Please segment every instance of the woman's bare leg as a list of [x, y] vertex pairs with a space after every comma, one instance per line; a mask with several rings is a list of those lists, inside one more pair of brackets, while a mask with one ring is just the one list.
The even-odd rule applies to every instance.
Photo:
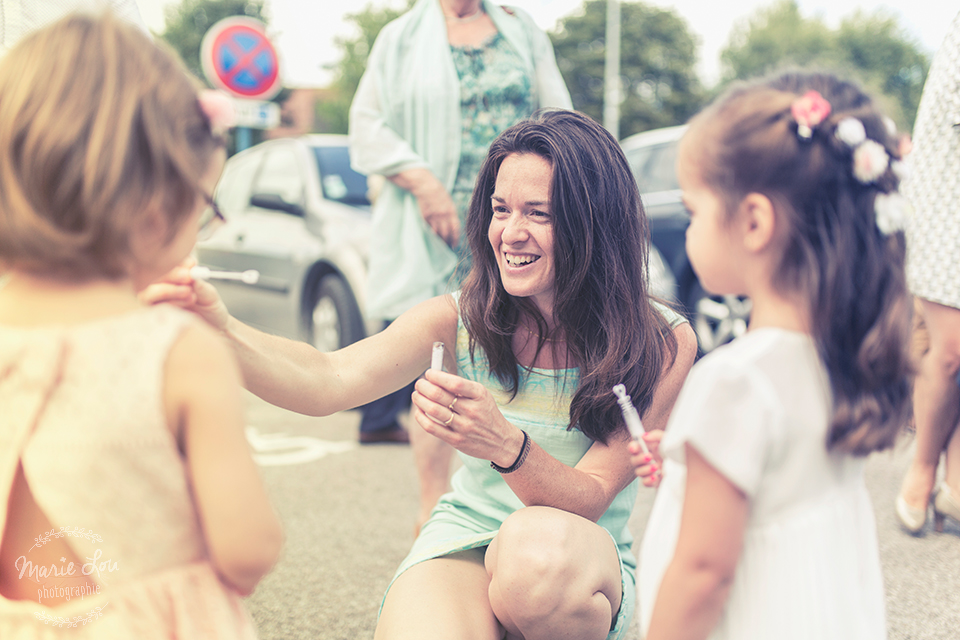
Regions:
[[[939, 458], [956, 427], [960, 411], [960, 389], [957, 382], [957, 375], [960, 370], [960, 310], [921, 299], [922, 312], [929, 336], [929, 350], [921, 361], [914, 391], [914, 412], [916, 427], [916, 451], [901, 490], [901, 495], [910, 507], [921, 509], [927, 504], [934, 486]], [[956, 469], [950, 475], [960, 474], [960, 469]], [[950, 484], [957, 489], [959, 484]]]
[[501, 640], [504, 631], [495, 618], [488, 599], [489, 578], [483, 564], [483, 549], [474, 549], [449, 556], [426, 561], [410, 568], [397, 578], [387, 593], [375, 633], [375, 640], [423, 640], [429, 638], [467, 640]]
[[441, 496], [449, 490], [449, 481], [451, 462], [455, 450], [448, 444], [424, 431], [414, 420], [410, 420], [409, 436], [420, 487], [420, 501], [414, 533], [417, 534]]
[[526, 640], [603, 640], [608, 634], [621, 603], [622, 591], [619, 558], [615, 545], [607, 532], [591, 521], [561, 510], [545, 507], [528, 507], [516, 512], [507, 519], [486, 552], [485, 563], [490, 576], [489, 600], [496, 617], [508, 632], [508, 638], [522, 638]]

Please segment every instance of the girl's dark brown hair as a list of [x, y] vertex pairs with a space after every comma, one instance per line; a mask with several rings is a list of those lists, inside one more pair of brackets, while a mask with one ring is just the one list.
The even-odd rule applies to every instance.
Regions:
[[34, 273], [76, 281], [98, 278], [116, 279], [126, 276], [137, 258], [131, 254], [130, 236], [147, 215], [160, 214], [166, 222], [166, 242], [174, 236], [180, 221], [194, 210], [200, 192], [198, 183], [222, 141], [213, 131], [197, 100], [197, 88], [174, 53], [150, 40], [144, 32], [107, 13], [101, 16], [73, 15], [27, 36], [0, 59], [0, 263]]
[[522, 316], [530, 317], [538, 326], [538, 352], [544, 347], [548, 324], [530, 299], [510, 297], [502, 285], [497, 260], [487, 236], [493, 212], [491, 199], [502, 161], [511, 154], [533, 154], [548, 160], [553, 168], [550, 202], [554, 237], [555, 289], [554, 319], [579, 373], [579, 384], [570, 406], [570, 426], [601, 442], [624, 425], [612, 387], [623, 382], [641, 414], [649, 405], [665, 364], [676, 356], [676, 340], [665, 318], [651, 306], [648, 291], [647, 250], [649, 234], [637, 187], [619, 144], [607, 131], [589, 118], [573, 111], [543, 110], [506, 130], [494, 141], [478, 177], [467, 220], [467, 233], [474, 264], [463, 286], [460, 301], [461, 316], [470, 336], [471, 356], [479, 345], [485, 355], [491, 371], [515, 396], [521, 387], [521, 372], [513, 347], [513, 335]]
[[[891, 446], [910, 416], [912, 364], [909, 351], [912, 307], [904, 276], [905, 241], [902, 231], [884, 235], [876, 225], [875, 201], [878, 195], [897, 191], [899, 180], [891, 166], [875, 181], [864, 185], [853, 176], [852, 149], [836, 136], [837, 123], [850, 116], [861, 121], [869, 138], [883, 145], [891, 160], [900, 160], [899, 140], [868, 96], [853, 84], [822, 73], [788, 73], [752, 84], [735, 86], [691, 122], [691, 131], [699, 134], [698, 162], [704, 182], [723, 196], [730, 214], [746, 194], [759, 193], [769, 197], [780, 217], [787, 221], [787, 241], [773, 283], [781, 289], [799, 293], [809, 304], [813, 322], [812, 333], [830, 379], [834, 411], [827, 439], [828, 448], [861, 456]], [[820, 93], [832, 107], [829, 117], [814, 129], [811, 140], [800, 139], [791, 110], [792, 103], [811, 89]]]

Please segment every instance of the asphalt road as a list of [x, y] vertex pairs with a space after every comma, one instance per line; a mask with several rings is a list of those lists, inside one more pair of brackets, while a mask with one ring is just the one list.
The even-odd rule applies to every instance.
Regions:
[[[416, 482], [410, 447], [394, 445], [356, 445], [358, 412], [346, 412], [325, 418], [311, 418], [277, 409], [249, 395], [248, 434], [258, 453], [267, 487], [285, 526], [286, 542], [281, 561], [247, 602], [263, 640], [352, 640], [372, 638], [382, 594], [411, 544], [416, 504]], [[907, 437], [895, 451], [875, 455], [868, 461], [867, 480], [875, 506], [887, 596], [889, 640], [960, 640], [960, 525], [949, 521], [942, 535], [933, 531], [930, 523], [921, 537], [909, 536], [898, 527], [892, 506], [913, 445]], [[630, 526], [639, 539], [652, 503], [653, 491], [642, 489]], [[635, 626], [629, 640], [640, 638]]]

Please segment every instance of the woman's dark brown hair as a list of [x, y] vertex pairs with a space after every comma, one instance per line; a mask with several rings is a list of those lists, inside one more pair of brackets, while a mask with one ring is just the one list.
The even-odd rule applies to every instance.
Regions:
[[[812, 333], [829, 376], [835, 408], [827, 439], [828, 448], [861, 456], [890, 446], [911, 414], [911, 302], [904, 276], [905, 241], [902, 230], [886, 235], [878, 229], [875, 203], [878, 195], [896, 192], [899, 181], [892, 164], [875, 181], [863, 183], [853, 175], [852, 148], [836, 136], [837, 124], [850, 116], [863, 124], [867, 137], [882, 145], [892, 161], [900, 159], [899, 140], [870, 98], [856, 86], [826, 73], [789, 73], [752, 84], [736, 86], [693, 120], [690, 131], [698, 133], [699, 164], [704, 182], [724, 197], [729, 212], [748, 193], [761, 193], [772, 201], [779, 216], [787, 222], [788, 236], [773, 284], [784, 290], [799, 293], [808, 302], [813, 322]], [[790, 107], [798, 98], [813, 89], [832, 105], [828, 119], [814, 129], [811, 140], [800, 139]]]
[[502, 285], [497, 260], [487, 236], [492, 214], [491, 199], [502, 160], [513, 154], [535, 154], [550, 162], [553, 169], [550, 204], [554, 238], [556, 335], [562, 335], [579, 375], [579, 384], [570, 405], [570, 428], [578, 428], [590, 438], [603, 442], [624, 425], [611, 387], [622, 382], [641, 414], [648, 408], [664, 366], [676, 356], [677, 345], [670, 326], [650, 302], [648, 290], [647, 251], [649, 232], [636, 184], [618, 142], [592, 119], [572, 111], [544, 110], [504, 131], [493, 143], [478, 178], [467, 220], [467, 232], [474, 263], [463, 287], [460, 302], [461, 315], [470, 336], [471, 356], [479, 345], [485, 355], [492, 373], [515, 395], [520, 391], [523, 376], [513, 349], [513, 337], [522, 316], [530, 318], [538, 328], [538, 352], [545, 346], [547, 323], [530, 299], [510, 297]]

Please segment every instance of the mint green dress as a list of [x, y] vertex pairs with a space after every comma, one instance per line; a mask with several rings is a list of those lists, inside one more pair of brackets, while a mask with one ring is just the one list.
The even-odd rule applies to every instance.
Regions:
[[[566, 466], [575, 466], [594, 442], [577, 429], [568, 429], [570, 403], [579, 382], [578, 369], [556, 370], [537, 369], [523, 370], [518, 394], [511, 400], [510, 395], [490, 372], [485, 355], [478, 349], [475, 360], [470, 357], [468, 335], [461, 318], [458, 324], [456, 351], [458, 373], [461, 377], [480, 383], [492, 393], [503, 416], [514, 425], [526, 431], [534, 442]], [[452, 477], [452, 491], [441, 498], [392, 580], [419, 562], [466, 550], [488, 546], [506, 517], [525, 506], [508, 485], [500, 474], [491, 468], [489, 461], [458, 453], [464, 465]], [[631, 550], [634, 539], [627, 525], [637, 497], [639, 482], [635, 480], [616, 496], [608, 509], [597, 523], [609, 533], [617, 547], [620, 559], [623, 594], [621, 607], [615, 624], [607, 640], [618, 640], [624, 637], [630, 624], [636, 604], [635, 586], [636, 560]], [[653, 303], [674, 328], [685, 320], [679, 314]]]

